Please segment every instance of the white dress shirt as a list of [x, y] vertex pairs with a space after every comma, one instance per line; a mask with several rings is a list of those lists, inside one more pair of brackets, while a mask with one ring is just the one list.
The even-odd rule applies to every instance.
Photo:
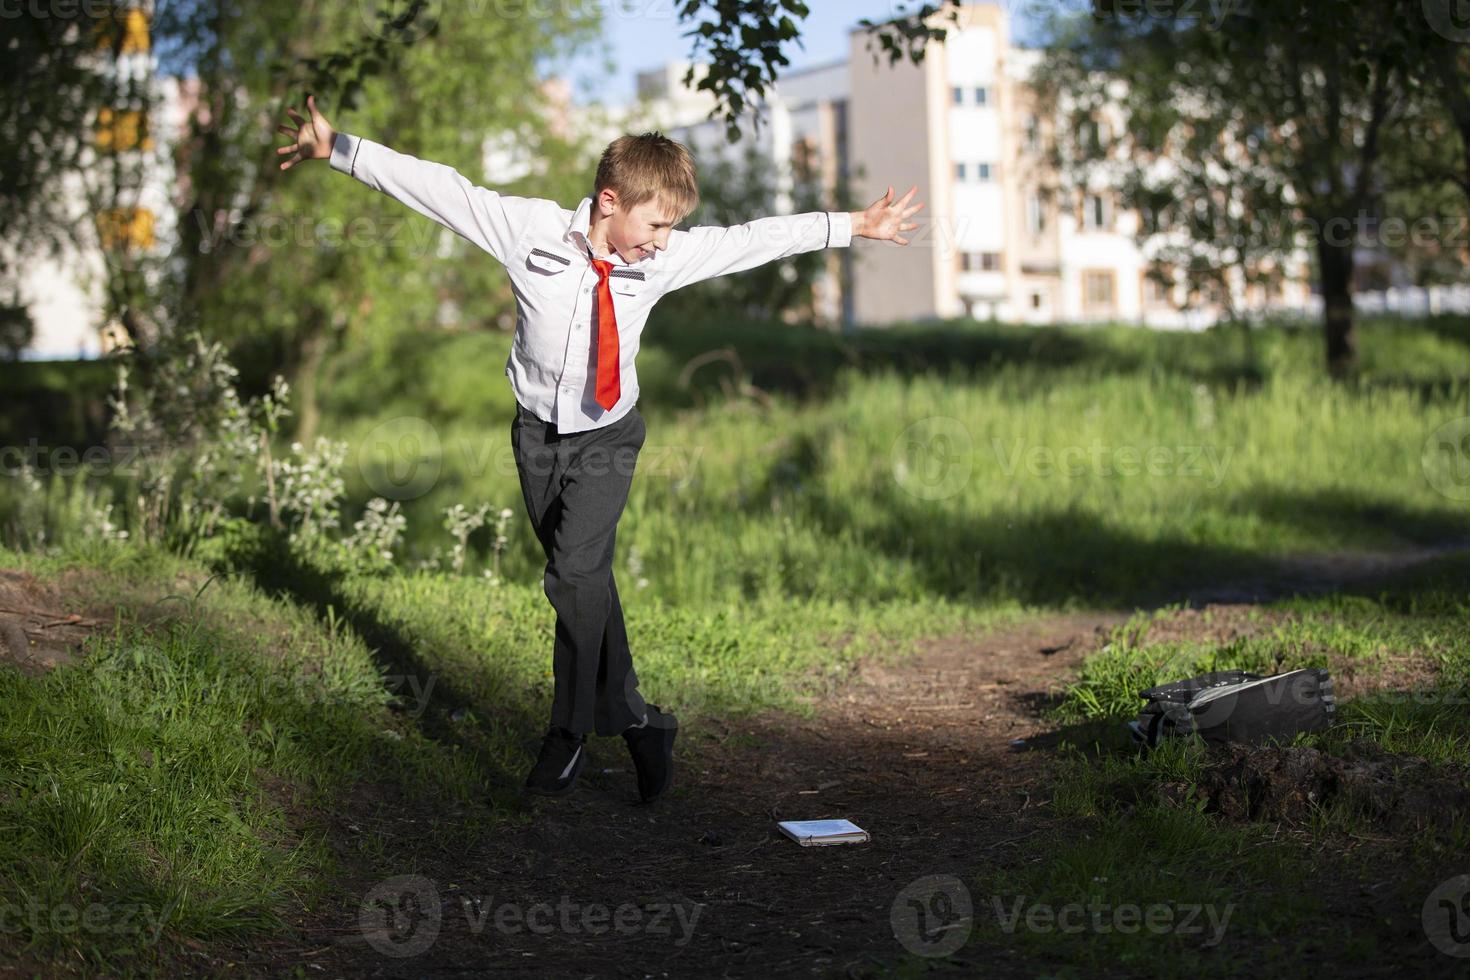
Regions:
[[851, 215], [846, 212], [817, 212], [761, 218], [732, 227], [700, 226], [670, 232], [667, 248], [629, 264], [616, 253], [602, 257], [614, 265], [610, 278], [619, 342], [620, 397], [609, 410], [595, 402], [597, 278], [587, 238], [593, 198], [584, 198], [574, 212], [550, 200], [505, 195], [472, 183], [452, 167], [403, 154], [367, 139], [338, 132], [332, 144], [330, 166], [399, 201], [485, 250], [507, 268], [518, 308], [515, 335], [504, 371], [519, 403], [564, 434], [611, 425], [633, 408], [639, 393], [635, 362], [642, 332], [653, 305], [663, 294], [705, 279], [746, 270], [780, 258], [827, 247], [845, 247], [851, 244]]

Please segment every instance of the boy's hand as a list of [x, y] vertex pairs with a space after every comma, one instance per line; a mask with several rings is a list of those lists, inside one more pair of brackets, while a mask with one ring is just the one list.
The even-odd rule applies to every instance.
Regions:
[[281, 124], [277, 130], [294, 141], [289, 145], [278, 148], [277, 155], [296, 154], [281, 164], [280, 169], [287, 170], [304, 160], [325, 159], [330, 157], [335, 132], [331, 125], [315, 106], [314, 95], [308, 95], [307, 104], [311, 117], [310, 121], [305, 120], [291, 105], [285, 109], [297, 124], [297, 129], [293, 130], [288, 124]]
[[917, 191], [917, 186], [912, 187], [903, 198], [896, 202], [892, 200], [894, 192], [891, 185], [884, 196], [868, 207], [865, 211], [852, 213], [853, 224], [852, 235], [880, 240], [891, 240], [901, 245], [908, 245], [909, 241], [898, 233], [915, 229], [919, 226], [913, 222], [905, 223], [906, 219], [923, 208], [923, 202], [908, 208], [908, 203]]

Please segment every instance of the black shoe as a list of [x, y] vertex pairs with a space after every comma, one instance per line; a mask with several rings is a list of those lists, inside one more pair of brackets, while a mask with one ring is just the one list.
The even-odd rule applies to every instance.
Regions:
[[567, 793], [572, 789], [586, 760], [585, 735], [576, 735], [552, 725], [543, 738], [539, 755], [525, 782], [525, 790], [542, 795], [555, 796]]
[[647, 721], [642, 727], [629, 727], [623, 733], [636, 768], [639, 793], [644, 803], [652, 800], [667, 790], [673, 781], [672, 749], [678, 728], [677, 717], [671, 713], [664, 712], [656, 705], [648, 705]]

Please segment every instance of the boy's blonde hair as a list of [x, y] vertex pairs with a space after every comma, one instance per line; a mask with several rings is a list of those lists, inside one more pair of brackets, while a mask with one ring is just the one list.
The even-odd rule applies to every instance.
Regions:
[[671, 211], [674, 222], [685, 220], [699, 205], [699, 194], [692, 155], [685, 145], [656, 132], [620, 136], [607, 146], [600, 160], [595, 179], [594, 198], [607, 188], [615, 190], [621, 204], [629, 208], [656, 199]]

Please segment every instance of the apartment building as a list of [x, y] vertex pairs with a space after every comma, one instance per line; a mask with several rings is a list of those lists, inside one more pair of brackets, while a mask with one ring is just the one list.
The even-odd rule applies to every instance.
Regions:
[[[123, 81], [133, 80], [153, 87], [153, 111], [129, 105], [98, 106], [79, 172], [66, 175], [60, 189], [76, 239], [59, 254], [28, 258], [19, 285], [19, 301], [26, 306], [34, 326], [32, 342], [22, 355], [28, 359], [92, 358], [112, 350], [124, 337], [118, 324], [104, 322], [104, 295], [109, 267], [155, 252], [172, 237], [173, 207], [169, 197], [173, 179], [165, 151], [185, 121], [191, 98], [190, 83], [157, 75], [151, 36], [151, 2], [141, 2], [106, 20], [78, 21], [95, 36], [98, 66]], [[128, 175], [121, 188], [110, 182], [118, 171]]]
[[[1197, 328], [1216, 321], [1221, 311], [1175, 274], [1171, 285], [1155, 281], [1148, 253], [1137, 241], [1138, 216], [1119, 208], [1114, 192], [1101, 177], [1075, 192], [1060, 193], [1040, 150], [1046, 125], [1027, 80], [1039, 53], [1012, 45], [1008, 14], [999, 4], [962, 5], [955, 23], [935, 20], [949, 32], [944, 43], [930, 43], [920, 64], [873, 57], [864, 31], [851, 31], [847, 60], [782, 76], [762, 106], [766, 124], [744, 133], [782, 170], [798, 159], [818, 168], [829, 185], [845, 174], [861, 207], [892, 186], [899, 195], [916, 183], [927, 205], [908, 247], [859, 241], [817, 285], [822, 309], [834, 322], [871, 324], [962, 317], [1029, 323], [1118, 320], [1162, 327]], [[723, 121], [706, 119], [713, 103], [708, 94], [683, 87], [684, 62], [638, 75], [639, 109], [623, 118], [624, 123], [655, 122], [702, 153], [727, 152]], [[1286, 284], [1274, 295], [1242, 290], [1237, 308], [1302, 310], [1311, 300], [1304, 255], [1293, 263]]]

